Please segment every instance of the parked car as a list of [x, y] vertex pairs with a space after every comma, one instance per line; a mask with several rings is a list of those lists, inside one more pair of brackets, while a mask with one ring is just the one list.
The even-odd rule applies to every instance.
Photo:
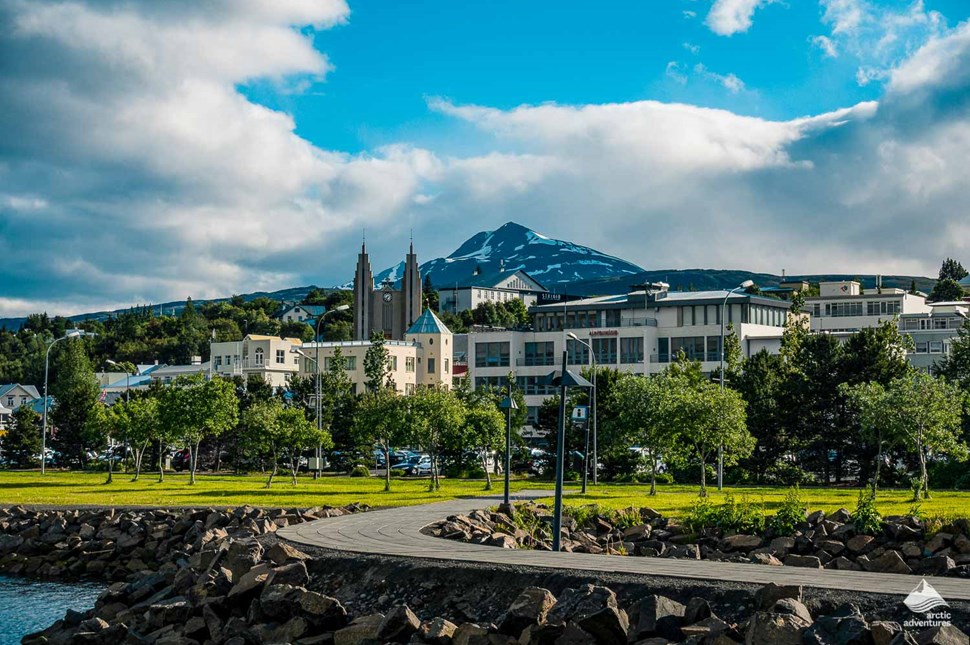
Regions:
[[171, 461], [172, 469], [178, 472], [185, 470], [190, 470], [191, 466], [191, 452], [188, 448], [184, 448], [175, 451], [172, 456]]
[[417, 455], [409, 459], [403, 467], [406, 475], [414, 476], [427, 475], [431, 475], [431, 459], [429, 455]]

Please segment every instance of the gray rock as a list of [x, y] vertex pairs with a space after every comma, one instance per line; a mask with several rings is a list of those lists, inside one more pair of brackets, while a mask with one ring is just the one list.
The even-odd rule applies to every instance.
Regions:
[[911, 569], [901, 557], [897, 551], [893, 550], [888, 550], [877, 558], [869, 560], [862, 565], [868, 571], [883, 573], [895, 573], [908, 574], [912, 573]]
[[686, 606], [683, 616], [683, 620], [684, 624], [689, 625], [693, 624], [710, 617], [715, 616], [712, 608], [708, 601], [700, 597], [694, 596], [689, 601]]
[[577, 621], [578, 626], [585, 632], [593, 636], [597, 643], [601, 645], [611, 645], [618, 642], [622, 643], [626, 639], [629, 628], [629, 621], [625, 611], [614, 605], [602, 609]]
[[386, 614], [377, 631], [376, 638], [382, 642], [407, 642], [413, 634], [417, 632], [421, 624], [419, 620], [407, 605], [397, 605]]
[[762, 611], [769, 610], [774, 606], [776, 602], [782, 599], [793, 599], [802, 602], [803, 598], [802, 586], [790, 585], [778, 585], [774, 583], [769, 583], [758, 590], [755, 594], [754, 603], [756, 611]]
[[296, 561], [276, 568], [272, 570], [266, 582], [267, 586], [280, 584], [304, 587], [309, 583], [309, 577], [306, 565], [301, 559]]
[[852, 553], [858, 555], [866, 553], [872, 550], [876, 546], [874, 537], [867, 535], [857, 535], [847, 540], [845, 547]]
[[919, 645], [966, 645], [970, 640], [966, 634], [954, 625], [950, 624], [948, 625], [934, 627], [919, 633], [916, 640]]
[[682, 636], [680, 628], [684, 621], [686, 606], [665, 596], [651, 595], [642, 599], [630, 609], [630, 639], [634, 641], [653, 636], [660, 636], [673, 640], [679, 640]]
[[761, 546], [762, 540], [759, 536], [753, 535], [738, 534], [736, 535], [728, 536], [722, 539], [719, 544], [719, 549], [723, 551], [742, 551], [746, 552]]
[[443, 618], [439, 617], [424, 623], [419, 627], [418, 634], [422, 641], [438, 645], [447, 645], [452, 642], [453, 636], [458, 626]]
[[812, 624], [793, 614], [781, 614], [759, 611], [754, 614], [749, 623], [745, 638], [745, 645], [801, 645], [803, 634]]
[[811, 628], [805, 632], [803, 639], [804, 645], [872, 645], [873, 639], [869, 626], [857, 607], [853, 605], [844, 605], [834, 613], [819, 617]]
[[313, 626], [318, 629], [329, 630], [335, 630], [345, 627], [349, 621], [346, 610], [338, 600], [313, 591], [305, 591], [300, 598], [299, 603], [302, 615]]
[[940, 576], [945, 575], [956, 566], [955, 561], [943, 553], [921, 560], [916, 567], [916, 571], [918, 574]]
[[282, 565], [288, 562], [298, 560], [308, 560], [310, 556], [282, 542], [278, 542], [270, 548], [267, 554], [267, 558], [277, 565]]
[[385, 616], [381, 614], [373, 614], [359, 617], [347, 626], [334, 632], [334, 645], [362, 645], [370, 641], [375, 641], [377, 633]]
[[263, 552], [263, 548], [261, 544], [254, 539], [233, 541], [229, 546], [225, 559], [225, 566], [233, 573], [233, 580], [238, 580], [253, 567], [257, 565], [262, 558]]
[[874, 645], [889, 645], [896, 636], [902, 631], [902, 627], [898, 622], [882, 621], [873, 621], [870, 625], [870, 631]]
[[487, 645], [489, 641], [488, 636], [488, 631], [485, 627], [472, 623], [462, 623], [454, 632], [452, 639], [452, 645]]
[[819, 569], [823, 567], [821, 561], [818, 556], [807, 556], [791, 554], [784, 559], [784, 566], [811, 568]]
[[549, 611], [556, 603], [556, 599], [549, 590], [537, 587], [526, 587], [517, 597], [510, 606], [504, 617], [500, 621], [499, 632], [517, 637], [526, 627], [532, 624], [540, 624], [545, 621]]
[[781, 613], [794, 615], [809, 623], [814, 621], [807, 607], [801, 602], [792, 598], [782, 598], [777, 600], [771, 609], [772, 613]]

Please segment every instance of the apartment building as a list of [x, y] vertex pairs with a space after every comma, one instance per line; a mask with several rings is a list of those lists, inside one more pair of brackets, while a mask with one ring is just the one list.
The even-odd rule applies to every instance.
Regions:
[[936, 364], [949, 353], [951, 343], [970, 316], [970, 302], [943, 302], [931, 304], [929, 313], [912, 313], [900, 315], [899, 322], [900, 331], [912, 339], [913, 345], [907, 356], [908, 361], [915, 367], [924, 371], [931, 372]]
[[440, 310], [456, 314], [462, 311], [473, 310], [480, 304], [487, 302], [504, 303], [513, 300], [521, 300], [527, 308], [536, 305], [539, 297], [549, 291], [525, 271], [517, 270], [474, 275], [453, 285], [439, 285]]
[[[652, 374], [662, 372], [682, 349], [690, 359], [699, 360], [705, 373], [718, 367], [721, 350], [721, 314], [723, 305], [725, 326], [732, 325], [747, 356], [763, 349], [778, 352], [789, 311], [789, 302], [754, 295], [722, 291], [670, 292], [666, 284], [656, 283], [623, 295], [598, 297], [533, 307], [535, 323], [532, 331], [503, 331], [476, 333], [467, 335], [468, 376], [472, 387], [504, 387], [511, 371], [525, 396], [531, 425], [543, 400], [554, 393], [554, 389], [544, 383], [545, 377], [560, 366], [563, 349], [567, 354], [567, 363], [572, 366], [588, 366], [594, 358], [598, 365], [633, 373]], [[592, 356], [584, 343], [566, 337], [570, 332], [592, 347]]]
[[840, 333], [849, 334], [868, 327], [875, 327], [886, 321], [891, 321], [904, 315], [915, 314], [929, 314], [931, 309], [924, 296], [910, 293], [897, 288], [878, 288], [864, 293], [859, 282], [853, 281], [840, 281], [836, 282], [821, 282], [819, 286], [820, 295], [806, 298], [806, 307], [811, 315], [811, 328], [813, 332]]
[[210, 374], [226, 377], [240, 376], [246, 379], [256, 375], [274, 387], [286, 387], [290, 377], [299, 371], [299, 358], [292, 350], [301, 346], [302, 340], [294, 338], [283, 338], [265, 335], [249, 334], [240, 341], [216, 342], [210, 343]]

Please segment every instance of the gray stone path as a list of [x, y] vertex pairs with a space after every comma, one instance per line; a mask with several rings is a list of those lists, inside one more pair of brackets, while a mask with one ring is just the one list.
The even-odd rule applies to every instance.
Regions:
[[[422, 527], [451, 515], [464, 514], [501, 502], [501, 495], [482, 497], [458, 499], [418, 506], [402, 507], [325, 519], [281, 528], [277, 535], [294, 542], [349, 552], [530, 567], [725, 581], [758, 584], [774, 583], [843, 590], [906, 596], [921, 581], [918, 576], [771, 566], [698, 560], [687, 560], [506, 549], [435, 538], [419, 533]], [[970, 581], [942, 577], [929, 579], [933, 587], [947, 600], [970, 600]], [[549, 497], [550, 490], [538, 491], [521, 491], [513, 496], [517, 500]]]

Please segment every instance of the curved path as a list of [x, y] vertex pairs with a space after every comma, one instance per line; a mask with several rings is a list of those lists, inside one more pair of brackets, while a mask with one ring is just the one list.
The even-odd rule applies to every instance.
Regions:
[[[422, 527], [455, 514], [465, 514], [501, 502], [501, 495], [465, 498], [418, 506], [401, 507], [331, 518], [280, 528], [276, 534], [294, 542], [335, 550], [371, 554], [529, 567], [683, 578], [756, 584], [773, 583], [861, 592], [899, 595], [901, 600], [919, 584], [919, 576], [772, 566], [699, 560], [612, 556], [576, 553], [505, 549], [436, 538], [420, 533]], [[970, 600], [970, 581], [935, 576], [930, 584], [947, 600]], [[550, 490], [540, 491], [522, 491], [512, 496], [516, 500], [550, 497]]]

